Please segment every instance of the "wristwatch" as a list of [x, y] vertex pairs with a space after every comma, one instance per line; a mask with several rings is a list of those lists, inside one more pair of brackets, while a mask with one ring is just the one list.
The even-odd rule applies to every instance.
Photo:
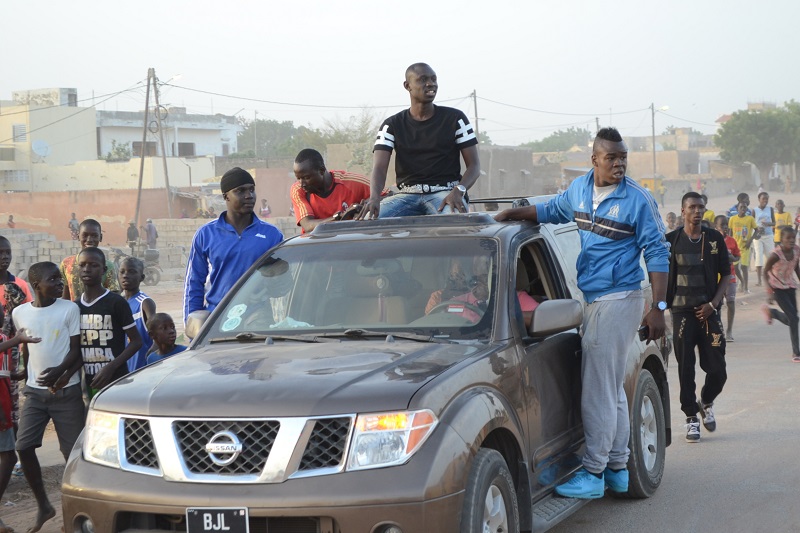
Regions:
[[455, 189], [459, 191], [462, 195], [462, 198], [467, 192], [467, 188], [464, 186], [460, 184], [456, 186], [455, 185]]
[[657, 309], [661, 311], [665, 311], [667, 308], [667, 303], [664, 301], [659, 301], [657, 302], [653, 302], [652, 306], [651, 304], [651, 309]]

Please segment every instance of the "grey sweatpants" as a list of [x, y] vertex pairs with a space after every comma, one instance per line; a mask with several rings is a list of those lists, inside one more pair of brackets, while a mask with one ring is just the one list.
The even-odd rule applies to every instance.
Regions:
[[586, 445], [585, 453], [582, 461], [585, 468], [592, 473], [601, 473], [608, 466], [614, 469], [626, 467], [629, 455], [628, 443], [630, 434], [629, 413], [625, 391], [623, 386], [629, 352], [643, 315], [644, 305], [644, 293], [639, 289], [623, 299], [593, 302], [585, 307], [582, 331], [582, 396], [581, 409]]

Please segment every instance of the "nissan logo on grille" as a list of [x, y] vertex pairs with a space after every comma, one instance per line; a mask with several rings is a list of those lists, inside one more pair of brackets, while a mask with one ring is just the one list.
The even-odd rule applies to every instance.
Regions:
[[243, 446], [236, 434], [231, 431], [222, 431], [213, 435], [205, 447], [212, 461], [219, 466], [225, 466], [231, 464], [240, 455], [243, 450]]

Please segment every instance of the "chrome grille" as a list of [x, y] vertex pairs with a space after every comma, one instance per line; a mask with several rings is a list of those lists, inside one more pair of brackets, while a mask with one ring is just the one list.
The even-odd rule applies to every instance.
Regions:
[[129, 464], [138, 466], [157, 469], [159, 466], [149, 422], [148, 420], [126, 418], [124, 421], [124, 434], [125, 456]]
[[[174, 421], [174, 433], [187, 469], [195, 474], [226, 474], [230, 475], [261, 474], [280, 427], [279, 421], [187, 421]], [[207, 444], [215, 434], [223, 431], [227, 431], [235, 433], [242, 445], [242, 453], [229, 465], [219, 465], [214, 463], [205, 448]]]
[[299, 469], [301, 471], [338, 466], [342, 461], [347, 439], [350, 418], [332, 418], [330, 419], [317, 419], [304, 452]]

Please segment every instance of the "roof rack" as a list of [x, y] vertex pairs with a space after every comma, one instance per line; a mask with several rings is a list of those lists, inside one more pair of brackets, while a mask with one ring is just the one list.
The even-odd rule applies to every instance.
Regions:
[[360, 229], [369, 230], [384, 229], [394, 229], [412, 226], [416, 228], [423, 227], [450, 227], [483, 226], [497, 223], [492, 216], [484, 213], [466, 213], [464, 214], [429, 215], [416, 216], [396, 217], [366, 221], [340, 221], [333, 223], [321, 223], [310, 233], [315, 234], [335, 234]]

